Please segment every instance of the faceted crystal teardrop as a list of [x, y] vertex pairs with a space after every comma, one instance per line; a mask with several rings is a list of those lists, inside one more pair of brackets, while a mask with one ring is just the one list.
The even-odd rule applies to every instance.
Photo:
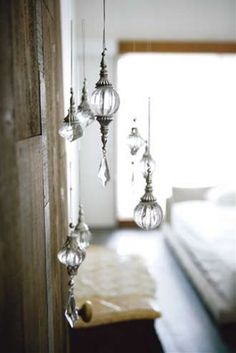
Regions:
[[106, 156], [103, 156], [101, 161], [98, 173], [98, 177], [100, 180], [103, 186], [105, 187], [108, 181], [109, 183], [110, 179], [110, 173]]
[[76, 304], [74, 296], [71, 292], [69, 295], [68, 301], [65, 312], [65, 316], [71, 327], [73, 328], [75, 323], [79, 318], [78, 311], [76, 308]]

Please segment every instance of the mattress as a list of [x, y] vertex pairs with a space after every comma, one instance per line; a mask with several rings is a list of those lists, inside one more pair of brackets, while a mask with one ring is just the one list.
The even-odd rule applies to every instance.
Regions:
[[202, 273], [209, 283], [227, 303], [229, 307], [236, 308], [236, 207], [219, 206], [213, 203], [205, 201], [188, 201], [174, 204], [172, 210], [171, 222], [174, 233], [178, 240], [189, 254], [195, 264]]

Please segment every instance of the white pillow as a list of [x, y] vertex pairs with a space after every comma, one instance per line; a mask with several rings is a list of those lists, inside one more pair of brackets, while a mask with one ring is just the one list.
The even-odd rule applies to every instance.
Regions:
[[236, 206], [236, 188], [229, 186], [220, 186], [212, 188], [205, 193], [205, 199], [218, 205], [225, 206]]

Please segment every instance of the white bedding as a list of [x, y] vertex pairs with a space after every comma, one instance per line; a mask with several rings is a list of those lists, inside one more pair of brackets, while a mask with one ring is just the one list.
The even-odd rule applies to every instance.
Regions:
[[227, 301], [230, 306], [236, 307], [236, 207], [220, 206], [210, 202], [204, 201], [189, 201], [173, 204], [171, 222], [175, 234], [189, 253], [195, 263], [218, 293]]

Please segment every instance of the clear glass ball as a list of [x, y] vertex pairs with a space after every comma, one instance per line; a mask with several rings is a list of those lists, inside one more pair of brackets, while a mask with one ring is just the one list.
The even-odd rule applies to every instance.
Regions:
[[163, 218], [163, 214], [162, 210], [160, 206], [157, 202], [144, 202], [140, 201], [140, 203], [135, 207], [134, 212], [134, 220], [137, 225], [141, 228], [145, 229], [146, 230], [151, 230], [157, 228], [162, 222]]
[[109, 86], [101, 86], [97, 88], [96, 88], [92, 94], [91, 99], [91, 104], [94, 112], [96, 116], [111, 116], [115, 113], [116, 113], [119, 107], [120, 103], [120, 99], [118, 94], [114, 89], [113, 87]]
[[83, 251], [78, 247], [78, 245], [76, 237], [72, 237], [71, 236], [67, 237], [66, 241], [62, 249], [59, 251], [57, 256], [59, 261], [63, 264], [67, 266], [72, 266], [70, 267], [78, 266], [82, 263], [85, 257], [85, 255]]

